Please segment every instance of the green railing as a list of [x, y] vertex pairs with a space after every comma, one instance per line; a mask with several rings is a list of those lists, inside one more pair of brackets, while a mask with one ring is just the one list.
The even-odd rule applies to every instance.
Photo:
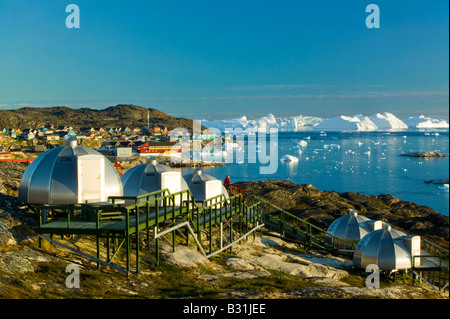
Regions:
[[[261, 202], [263, 214], [263, 221], [277, 230], [282, 237], [288, 237], [299, 240], [303, 243], [311, 247], [313, 246], [335, 252], [339, 252], [345, 255], [350, 255], [359, 241], [357, 240], [345, 239], [339, 238], [323, 229], [312, 224], [263, 199], [251, 195], [247, 195], [247, 199]], [[345, 247], [345, 249], [338, 248], [340, 247]]]
[[[111, 262], [116, 255], [117, 251], [110, 258], [109, 247], [109, 240], [120, 237], [122, 241], [118, 248], [125, 244], [127, 251], [127, 268], [129, 272], [129, 256], [131, 249], [131, 234], [136, 235], [136, 243], [139, 243], [140, 230], [147, 229], [147, 241], [151, 240], [149, 231], [152, 227], [158, 248], [158, 238], [155, 233], [164, 234], [170, 229], [173, 233], [173, 244], [175, 248], [175, 231], [182, 227], [188, 228], [193, 236], [202, 251], [201, 235], [204, 231], [209, 239], [209, 256], [219, 252], [222, 248], [213, 253], [212, 241], [213, 227], [219, 228], [221, 232], [224, 225], [229, 227], [229, 247], [263, 225], [267, 228], [274, 229], [283, 237], [309, 246], [350, 256], [359, 240], [341, 239], [323, 229], [312, 224], [263, 199], [240, 192], [230, 197], [222, 194], [197, 203], [190, 189], [172, 193], [167, 189], [157, 191], [139, 196], [111, 196], [106, 203], [88, 203], [73, 205], [45, 205], [37, 207], [30, 206], [31, 210], [39, 216], [39, 228], [43, 228], [48, 219], [50, 223], [57, 220], [64, 229], [54, 231], [54, 234], [93, 234], [97, 236], [97, 259], [99, 259], [100, 244], [98, 239], [102, 236], [106, 236], [107, 240], [108, 254], [107, 261]], [[418, 258], [436, 258], [441, 270], [444, 262], [447, 266], [447, 272], [443, 274], [448, 283], [448, 250], [425, 240], [420, 241], [430, 256], [414, 256], [413, 261], [413, 266]], [[75, 223], [84, 221], [91, 226], [84, 233], [80, 230], [74, 231]], [[238, 239], [233, 239], [233, 229], [239, 233]], [[53, 232], [50, 227], [40, 232]], [[139, 255], [139, 245], [136, 245], [136, 254]], [[166, 228], [160, 233], [158, 227]], [[140, 268], [136, 261], [136, 271]], [[157, 248], [157, 257], [159, 253]]]

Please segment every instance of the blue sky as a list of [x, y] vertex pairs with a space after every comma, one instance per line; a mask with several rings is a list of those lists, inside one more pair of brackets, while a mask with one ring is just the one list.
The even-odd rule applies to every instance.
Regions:
[[[82, 107], [101, 108], [124, 103], [156, 108], [171, 115], [193, 118], [227, 118], [246, 115], [250, 118], [271, 113], [277, 116], [304, 115], [330, 116], [392, 112], [401, 118], [422, 114], [448, 119], [449, 89], [449, 39], [448, 1], [441, 0], [425, 1], [348, 0], [344, 1], [284, 1], [216, 0], [165, 1], [21, 0], [0, 0], [0, 109], [11, 109], [27, 106], [43, 107], [61, 105], [77, 108]], [[380, 7], [380, 29], [367, 29], [365, 7], [372, 2]], [[80, 29], [66, 29], [66, 5], [76, 3], [80, 9]]]

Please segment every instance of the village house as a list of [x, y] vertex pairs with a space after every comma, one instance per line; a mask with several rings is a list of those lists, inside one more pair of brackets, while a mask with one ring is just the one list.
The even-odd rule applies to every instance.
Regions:
[[34, 152], [37, 152], [42, 153], [47, 151], [47, 147], [44, 145], [34, 145], [31, 150]]
[[[125, 140], [121, 140], [108, 142], [104, 142], [102, 148], [110, 151], [117, 154], [117, 148], [131, 148], [133, 154], [140, 156], [162, 156], [160, 155], [170, 156], [173, 148], [177, 142], [170, 142], [166, 141], [162, 142], [156, 141], [147, 141], [147, 142], [140, 140], [130, 141], [132, 140]], [[177, 156], [181, 157], [181, 147], [177, 147], [177, 148], [173, 150]]]
[[43, 138], [44, 141], [55, 141], [60, 140], [60, 136], [58, 135], [48, 134], [50, 135], [45, 135]]
[[182, 153], [181, 147], [174, 148], [176, 142], [163, 142], [149, 141], [141, 144], [138, 149], [139, 156], [167, 156], [174, 155], [181, 158], [181, 151]]
[[35, 134], [31, 131], [27, 132], [22, 134], [23, 138], [27, 141], [33, 140], [35, 138]]

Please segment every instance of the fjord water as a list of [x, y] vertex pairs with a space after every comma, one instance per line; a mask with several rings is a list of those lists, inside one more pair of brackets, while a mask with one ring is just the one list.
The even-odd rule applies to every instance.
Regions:
[[[278, 132], [278, 168], [275, 174], [266, 175], [260, 173], [260, 166], [265, 166], [269, 164], [251, 164], [246, 160], [242, 163], [232, 163], [223, 166], [204, 168], [204, 172], [222, 180], [229, 174], [232, 182], [245, 181], [257, 181], [273, 179], [289, 180], [297, 184], [311, 184], [321, 190], [343, 192], [356, 192], [368, 195], [390, 194], [405, 201], [411, 201], [421, 205], [429, 206], [439, 213], [449, 216], [449, 192], [441, 185], [424, 182], [428, 180], [441, 180], [449, 177], [449, 157], [427, 159], [402, 156], [399, 154], [423, 151], [433, 151], [449, 154], [449, 131], [439, 131], [346, 132], [325, 132], [316, 131]], [[292, 155], [298, 157], [299, 162], [283, 162], [279, 160], [285, 155]], [[301, 140], [307, 141], [307, 145], [302, 147], [298, 145]]]

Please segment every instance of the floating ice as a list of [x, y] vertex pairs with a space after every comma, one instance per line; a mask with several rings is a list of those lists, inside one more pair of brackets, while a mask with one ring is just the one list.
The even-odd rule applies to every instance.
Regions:
[[298, 144], [299, 147], [306, 147], [308, 143], [309, 142], [304, 141], [306, 140], [301, 140]]
[[335, 117], [324, 121], [317, 125], [316, 128], [328, 130], [338, 130], [336, 131], [345, 130], [354, 130], [361, 131], [376, 130], [377, 126], [367, 117], [363, 117], [362, 115], [356, 115], [352, 117], [342, 115], [342, 116]]
[[423, 115], [409, 118], [403, 121], [399, 119], [391, 113], [386, 112], [384, 113], [377, 113], [368, 117], [360, 114], [352, 116], [346, 116], [342, 115], [329, 119], [325, 119], [318, 117], [302, 115], [278, 118], [271, 114], [252, 120], [249, 119], [245, 116], [230, 119], [214, 120], [210, 121], [206, 120], [201, 120], [201, 124], [209, 128], [216, 128], [220, 130], [240, 128], [244, 130], [248, 129], [252, 129], [264, 131], [271, 128], [275, 128], [290, 131], [296, 131], [306, 128], [316, 128], [321, 130], [320, 136], [326, 136], [325, 130], [350, 130], [365, 131], [391, 129], [424, 128], [449, 128], [449, 121], [427, 117]]
[[280, 161], [287, 162], [298, 162], [298, 158], [294, 156], [290, 155], [284, 155], [280, 160]]
[[326, 150], [336, 150], [340, 149], [340, 145], [334, 144], [327, 144], [322, 147]]
[[381, 114], [377, 113], [369, 117], [370, 120], [376, 125], [378, 129], [407, 129], [408, 127], [405, 123], [396, 117], [392, 114], [387, 112], [385, 112]]
[[[409, 119], [403, 121], [408, 127], [413, 128], [449, 128], [449, 124], [448, 121], [440, 119], [436, 119], [424, 116], [425, 115], [422, 115], [414, 117], [407, 118]], [[430, 135], [426, 133], [425, 133], [425, 135]]]

